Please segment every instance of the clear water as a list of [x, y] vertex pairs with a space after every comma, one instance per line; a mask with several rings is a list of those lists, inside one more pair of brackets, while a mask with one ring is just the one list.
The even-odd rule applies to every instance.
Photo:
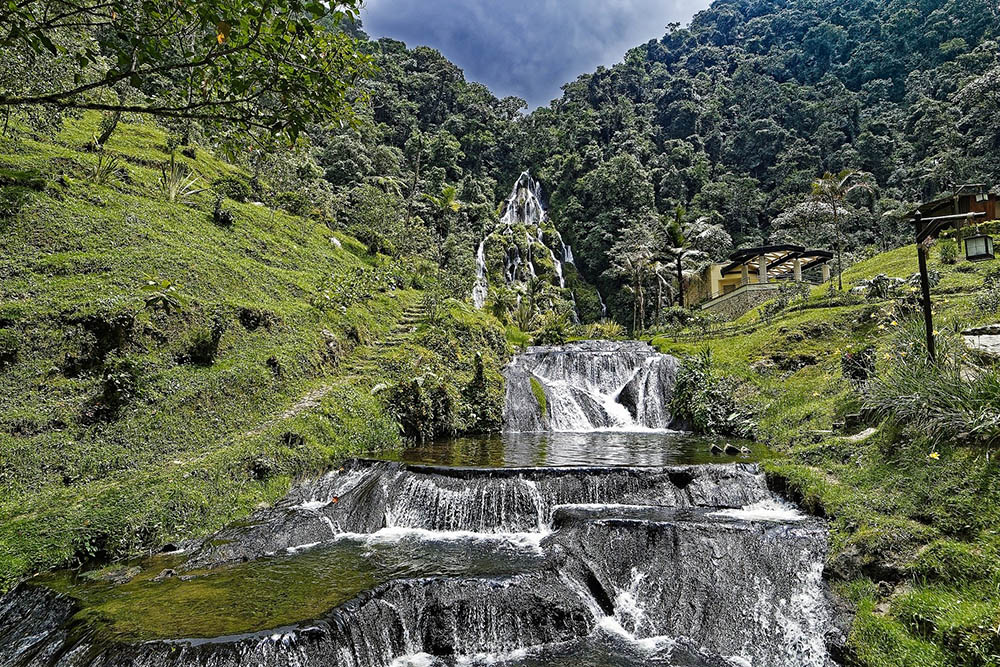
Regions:
[[[413, 445], [398, 451], [386, 452], [376, 458], [414, 464], [477, 467], [636, 466], [657, 466], [711, 463], [755, 462], [770, 457], [767, 449], [755, 443], [740, 440], [701, 437], [682, 432], [628, 432], [603, 431], [582, 433], [507, 433], [485, 436], [448, 439], [422, 445]], [[732, 456], [711, 454], [712, 444], [725, 448], [726, 443], [750, 450], [750, 454]]]

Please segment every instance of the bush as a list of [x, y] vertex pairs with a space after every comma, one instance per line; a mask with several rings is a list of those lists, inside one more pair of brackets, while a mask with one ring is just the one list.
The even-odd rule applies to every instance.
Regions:
[[620, 324], [612, 320], [605, 319], [586, 326], [584, 330], [586, 337], [590, 339], [607, 340], [621, 340], [625, 338], [626, 334], [625, 328]]
[[294, 191], [280, 192], [275, 198], [275, 206], [293, 215], [304, 216], [308, 214], [312, 207], [311, 203], [308, 197], [305, 193]]
[[504, 395], [502, 378], [494, 371], [488, 374], [482, 353], [477, 352], [473, 378], [462, 391], [463, 407], [467, 413], [464, 418], [464, 431], [474, 433], [487, 433], [499, 431], [502, 427]]
[[735, 395], [740, 386], [733, 378], [720, 377], [714, 372], [711, 354], [707, 349], [698, 355], [687, 357], [682, 361], [676, 377], [674, 390], [670, 402], [670, 409], [674, 418], [697, 433], [704, 434], [727, 435], [744, 438], [753, 438], [756, 430], [756, 424], [751, 413], [736, 401]]
[[215, 202], [213, 213], [213, 223], [221, 227], [231, 227], [236, 221], [235, 213], [230, 209], [223, 205], [223, 197], [217, 195]]
[[1000, 269], [992, 272], [985, 277], [982, 289], [974, 296], [974, 302], [978, 310], [984, 313], [991, 314], [1000, 310]]
[[20, 349], [20, 338], [15, 331], [8, 329], [0, 329], [0, 371], [16, 363]]
[[842, 375], [857, 387], [863, 386], [873, 377], [875, 370], [876, 349], [869, 345], [856, 349], [848, 350], [843, 353], [841, 360]]
[[568, 316], [564, 313], [553, 313], [549, 312], [543, 316], [539, 330], [534, 334], [533, 339], [534, 344], [539, 345], [562, 345], [568, 341], [572, 333], [572, 325]]
[[455, 399], [450, 388], [443, 380], [432, 372], [412, 379], [400, 381], [389, 390], [386, 400], [388, 409], [396, 420], [404, 436], [422, 443], [430, 441], [438, 437], [454, 435], [458, 431], [455, 410]]
[[915, 438], [928, 440], [935, 445], [942, 443], [961, 443], [994, 446], [1000, 444], [1000, 374], [995, 366], [970, 373], [963, 372], [967, 364], [964, 347], [956, 337], [938, 336], [937, 362], [932, 362], [927, 355], [922, 322], [914, 319], [901, 329], [884, 362], [879, 365], [878, 372], [870, 382], [866, 405], [877, 414], [910, 431]]
[[939, 250], [940, 260], [943, 264], [952, 265], [957, 263], [958, 259], [958, 245], [955, 240], [947, 239], [941, 242]]
[[252, 191], [249, 181], [239, 176], [227, 176], [214, 180], [212, 186], [216, 193], [222, 196], [233, 200], [237, 202], [244, 203], [250, 199]]

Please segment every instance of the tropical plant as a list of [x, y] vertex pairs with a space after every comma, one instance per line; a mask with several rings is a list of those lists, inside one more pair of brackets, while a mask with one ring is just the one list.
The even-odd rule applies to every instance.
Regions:
[[844, 209], [848, 196], [857, 190], [871, 192], [874, 188], [867, 182], [868, 174], [857, 170], [845, 169], [834, 175], [827, 171], [823, 176], [812, 183], [812, 198], [829, 206], [832, 213], [832, 222], [836, 243], [838, 289], [843, 291], [843, 282], [842, 277], [843, 267], [844, 232], [840, 227], [840, 215]]
[[162, 310], [168, 315], [182, 308], [183, 298], [180, 293], [181, 286], [173, 281], [156, 276], [147, 275], [140, 290], [145, 293], [143, 300], [145, 308], [154, 311]]
[[95, 145], [97, 149], [97, 161], [91, 168], [88, 173], [88, 178], [90, 182], [96, 185], [104, 185], [109, 182], [113, 174], [120, 168], [121, 162], [118, 156], [106, 152], [101, 144], [97, 144], [95, 138]]
[[197, 187], [200, 180], [199, 176], [182, 163], [176, 161], [175, 154], [171, 153], [170, 161], [161, 166], [161, 176], [159, 181], [161, 192], [168, 201], [189, 204], [195, 195], [209, 189], [205, 187]]

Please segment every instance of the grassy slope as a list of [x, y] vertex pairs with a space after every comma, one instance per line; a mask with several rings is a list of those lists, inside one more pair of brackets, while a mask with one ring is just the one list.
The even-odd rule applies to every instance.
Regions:
[[[720, 370], [748, 380], [748, 401], [760, 406], [761, 436], [785, 456], [767, 464], [771, 474], [784, 481], [816, 511], [830, 516], [832, 529], [829, 567], [842, 594], [856, 605], [858, 613], [850, 642], [859, 662], [872, 666], [998, 664], [1000, 609], [998, 553], [1000, 549], [1000, 474], [994, 461], [996, 452], [958, 447], [942, 447], [937, 460], [886, 425], [862, 441], [817, 431], [829, 429], [832, 421], [857, 407], [858, 399], [840, 373], [841, 352], [853, 346], [876, 343], [882, 357], [897, 340], [894, 323], [885, 303], [795, 309], [764, 325], [753, 312], [741, 320], [753, 333], [681, 344], [662, 337], [653, 340], [664, 352], [693, 353], [708, 345]], [[991, 319], [975, 310], [969, 292], [982, 284], [984, 273], [996, 269], [995, 263], [974, 264], [970, 273], [937, 263], [937, 252], [932, 252], [931, 269], [941, 270], [943, 279], [933, 292], [936, 315], [935, 325], [943, 337], [954, 336], [955, 329]], [[848, 286], [879, 273], [906, 278], [917, 269], [912, 245], [871, 258], [844, 272]], [[823, 306], [825, 288], [815, 289], [807, 305]], [[797, 359], [809, 363], [797, 371], [788, 363]]]
[[[158, 165], [167, 159], [164, 133], [149, 126], [122, 126], [108, 148], [123, 157], [123, 170], [104, 186], [92, 185], [85, 176], [97, 157], [82, 148], [95, 130], [96, 117], [68, 124], [54, 142], [0, 140], [0, 168], [36, 169], [50, 180], [17, 216], [0, 220], [0, 333], [18, 342], [17, 362], [0, 370], [0, 591], [25, 574], [87, 557], [126, 555], [213, 529], [284, 493], [292, 476], [327, 465], [339, 456], [396, 444], [399, 433], [368, 390], [374, 379], [351, 377], [352, 357], [374, 350], [355, 346], [387, 336], [404, 309], [421, 298], [417, 290], [388, 288], [345, 310], [320, 311], [309, 304], [325, 276], [376, 263], [354, 239], [331, 232], [325, 225], [250, 204], [227, 203], [237, 214], [237, 223], [227, 230], [211, 223], [211, 193], [199, 194], [191, 205], [167, 202], [157, 190]], [[92, 340], [77, 322], [93, 313], [134, 313], [137, 323], [130, 341], [93, 368], [77, 373], [67, 370]], [[118, 364], [137, 369], [137, 396], [114, 418], [88, 424], [85, 417], [102, 391], [102, 370]], [[227, 325], [216, 362], [206, 366], [178, 362], [194, 333], [208, 328], [217, 314]], [[181, 312], [168, 315], [143, 308], [141, 287], [147, 274], [178, 283], [185, 302]], [[208, 181], [236, 170], [199, 150], [194, 161], [180, 156]], [[320, 387], [332, 388], [318, 405], [286, 417], [281, 416], [303, 396]], [[239, 323], [239, 309], [261, 310], [272, 323], [251, 331]]]

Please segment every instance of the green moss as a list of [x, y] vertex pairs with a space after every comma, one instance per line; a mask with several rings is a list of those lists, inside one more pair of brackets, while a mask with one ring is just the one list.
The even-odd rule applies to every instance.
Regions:
[[530, 380], [531, 388], [540, 409], [540, 412], [543, 416], [547, 414], [547, 398], [543, 387], [539, 381], [535, 378], [531, 376]]

